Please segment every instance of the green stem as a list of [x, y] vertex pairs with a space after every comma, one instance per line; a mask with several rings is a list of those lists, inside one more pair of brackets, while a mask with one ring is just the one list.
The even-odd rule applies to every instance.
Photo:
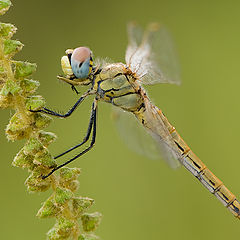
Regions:
[[[13, 61], [12, 58], [24, 45], [18, 41], [10, 39], [17, 29], [11, 24], [0, 23], [0, 108], [13, 108], [16, 112], [12, 117], [6, 129], [6, 134], [8, 139], [14, 141], [22, 139], [26, 139], [25, 145], [17, 154], [13, 161], [13, 165], [17, 167], [26, 168], [30, 174], [25, 183], [29, 192], [42, 192], [51, 188], [52, 192], [49, 198], [43, 204], [36, 215], [40, 218], [45, 218], [52, 217], [56, 218], [56, 224], [47, 234], [48, 239], [52, 240], [63, 239], [86, 240], [93, 240], [98, 238], [91, 233], [98, 227], [101, 217], [101, 213], [96, 213], [88, 214], [87, 211], [94, 203], [93, 199], [85, 197], [80, 197], [75, 194], [78, 188], [78, 177], [80, 170], [76, 168], [62, 168], [56, 173], [45, 179], [41, 177], [50, 172], [53, 167], [56, 167], [56, 163], [48, 149], [48, 145], [54, 141], [56, 137], [53, 133], [45, 132], [42, 130], [48, 126], [51, 120], [48, 116], [40, 113], [32, 113], [28, 109], [40, 109], [46, 104], [42, 96], [34, 95], [39, 85], [38, 81], [27, 78], [36, 70], [36, 65], [31, 63], [18, 61]], [[9, 0], [0, 0], [0, 14], [5, 12], [11, 4]]]

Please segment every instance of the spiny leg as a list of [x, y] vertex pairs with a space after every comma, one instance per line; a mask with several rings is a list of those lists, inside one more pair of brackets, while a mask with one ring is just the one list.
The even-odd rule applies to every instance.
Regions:
[[35, 112], [42, 112], [46, 114], [48, 114], [54, 116], [61, 117], [65, 118], [71, 115], [73, 112], [81, 103], [88, 95], [93, 94], [92, 90], [88, 90], [87, 92], [82, 95], [70, 110], [65, 114], [60, 114], [44, 107], [43, 109], [37, 110], [31, 110], [31, 109], [28, 111]]
[[73, 161], [79, 157], [86, 153], [90, 150], [91, 150], [94, 145], [96, 138], [96, 125], [97, 109], [97, 102], [96, 98], [94, 102], [93, 117], [93, 128], [92, 139], [89, 147], [88, 147], [84, 150], [78, 154], [74, 157], [62, 164], [53, 169], [50, 173], [44, 176], [42, 176], [42, 179], [44, 179], [48, 177], [57, 170], [65, 166]]
[[95, 116], [96, 109], [95, 108], [95, 103], [93, 103], [91, 113], [90, 119], [86, 135], [81, 143], [80, 143], [64, 152], [54, 157], [54, 159], [56, 159], [64, 155], [81, 146], [88, 141], [89, 138], [91, 133], [94, 120]]

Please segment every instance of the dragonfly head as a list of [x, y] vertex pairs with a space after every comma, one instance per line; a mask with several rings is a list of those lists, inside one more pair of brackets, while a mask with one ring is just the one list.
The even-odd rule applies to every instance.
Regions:
[[63, 71], [68, 77], [73, 78], [75, 77], [81, 81], [87, 79], [92, 71], [93, 62], [92, 59], [92, 53], [90, 49], [86, 47], [78, 47], [78, 48], [66, 50], [66, 55], [62, 57], [61, 62], [62, 69]]

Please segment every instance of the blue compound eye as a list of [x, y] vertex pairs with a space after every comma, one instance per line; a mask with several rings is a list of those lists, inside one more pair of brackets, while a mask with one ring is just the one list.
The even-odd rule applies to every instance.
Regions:
[[72, 70], [75, 76], [79, 79], [86, 79], [89, 75], [90, 74], [92, 69], [92, 65], [90, 61], [91, 59], [91, 52], [89, 48], [85, 47], [80, 47], [75, 49], [74, 49], [71, 56], [71, 64]]

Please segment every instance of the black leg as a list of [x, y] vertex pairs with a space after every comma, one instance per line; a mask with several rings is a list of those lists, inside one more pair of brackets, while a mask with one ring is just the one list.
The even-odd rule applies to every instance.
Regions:
[[95, 105], [95, 103], [93, 103], [92, 108], [90, 119], [87, 131], [87, 133], [82, 142], [71, 148], [64, 152], [60, 154], [53, 158], [56, 159], [64, 155], [81, 146], [88, 141], [89, 138], [91, 133], [94, 120], [96, 112]]
[[73, 112], [81, 103], [88, 95], [92, 94], [94, 93], [90, 91], [92, 90], [88, 90], [85, 94], [82, 95], [70, 110], [65, 114], [60, 114], [44, 107], [43, 109], [39, 110], [31, 110], [31, 109], [28, 111], [35, 112], [42, 112], [46, 114], [48, 114], [54, 116], [61, 117], [65, 118], [71, 115]]
[[74, 85], [71, 85], [71, 89], [77, 93], [75, 94], [79, 94], [80, 92], [76, 89]]
[[65, 166], [81, 156], [86, 153], [90, 150], [91, 150], [94, 145], [96, 138], [96, 124], [97, 110], [96, 99], [95, 102], [94, 106], [93, 123], [93, 128], [92, 139], [89, 147], [88, 147], [84, 150], [78, 154], [74, 157], [62, 164], [53, 169], [50, 173], [44, 176], [42, 176], [42, 179], [44, 179], [48, 177], [57, 170]]

